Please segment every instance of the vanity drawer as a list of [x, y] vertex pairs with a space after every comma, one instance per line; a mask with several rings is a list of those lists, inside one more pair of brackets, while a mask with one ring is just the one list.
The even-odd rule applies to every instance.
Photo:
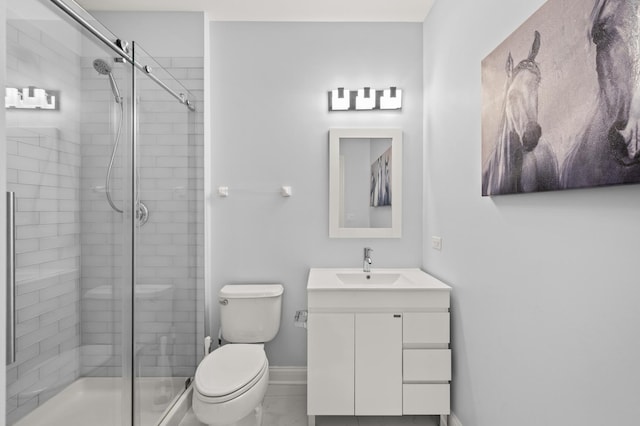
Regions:
[[451, 351], [448, 349], [405, 349], [403, 352], [403, 382], [420, 382], [451, 381]]
[[403, 318], [403, 343], [408, 344], [444, 344], [449, 343], [450, 339], [449, 318], [449, 312], [435, 312], [431, 313], [404, 313]]
[[403, 415], [446, 415], [450, 414], [450, 384], [403, 384]]

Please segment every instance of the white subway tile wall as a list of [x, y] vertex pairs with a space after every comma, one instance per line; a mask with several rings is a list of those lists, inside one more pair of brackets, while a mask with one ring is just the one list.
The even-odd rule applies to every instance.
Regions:
[[[122, 376], [122, 360], [123, 294], [125, 290], [124, 263], [125, 243], [123, 214], [112, 210], [106, 199], [106, 175], [116, 138], [119, 131], [118, 150], [114, 158], [111, 179], [111, 190], [113, 203], [122, 210], [125, 206], [123, 188], [123, 164], [127, 165], [127, 155], [131, 150], [131, 133], [128, 127], [130, 108], [125, 101], [122, 112], [115, 102], [107, 76], [99, 74], [93, 67], [93, 60], [98, 57], [82, 57], [81, 62], [81, 75], [82, 101], [80, 134], [82, 142], [81, 149], [82, 158], [81, 175], [81, 222], [82, 226], [81, 241], [82, 252], [81, 263], [81, 342], [81, 376]], [[111, 66], [122, 96], [130, 94], [130, 70], [121, 64], [117, 64], [106, 54], [99, 57]]]
[[[203, 58], [164, 58], [155, 58], [169, 74], [179, 79], [195, 100], [196, 112], [191, 112], [148, 79], [139, 79], [139, 138], [138, 151], [140, 167], [139, 175], [140, 199], [149, 207], [150, 219], [140, 230], [136, 256], [137, 283], [142, 287], [163, 290], [157, 297], [151, 297], [144, 291], [137, 297], [136, 312], [136, 341], [139, 347], [138, 358], [138, 377], [192, 377], [199, 361], [198, 355], [201, 346], [199, 336], [203, 336], [203, 292], [204, 278], [203, 273], [204, 169], [203, 104], [200, 100], [204, 99]], [[189, 78], [191, 72], [198, 77]]]
[[[135, 337], [136, 373], [138, 377], [191, 377], [198, 362], [199, 336], [203, 336], [203, 177], [203, 103], [197, 99], [203, 99], [203, 58], [155, 58], [173, 76], [188, 76], [192, 71], [197, 78], [180, 80], [195, 97], [196, 112], [190, 112], [155, 83], [143, 76], [137, 77], [139, 197], [149, 210], [149, 221], [138, 230], [136, 250], [136, 333]], [[108, 226], [121, 226], [112, 219], [119, 216], [107, 204], [104, 191], [106, 172], [117, 129], [117, 120], [107, 127], [99, 128], [106, 113], [119, 120], [107, 79], [93, 70], [91, 57], [83, 60], [83, 91], [87, 108], [83, 108], [82, 133], [83, 146], [82, 183], [83, 199], [82, 268], [82, 342], [93, 349], [82, 354], [82, 375], [87, 376], [117, 376], [121, 374], [121, 304], [118, 297], [104, 297], [103, 292], [122, 291], [112, 283], [119, 283], [118, 269], [104, 269], [103, 256], [120, 256], [122, 243]], [[122, 164], [127, 162], [118, 156], [112, 174], [112, 195], [118, 206], [122, 206]], [[128, 72], [114, 64], [115, 79], [127, 81]]]
[[[81, 376], [121, 376], [122, 370], [123, 316], [123, 285], [124, 245], [122, 215], [111, 210], [106, 200], [105, 179], [120, 116], [106, 76], [97, 74], [92, 65], [94, 57], [85, 57], [73, 50], [81, 45], [81, 35], [56, 31], [56, 24], [8, 20], [7, 72], [9, 85], [18, 87], [37, 86], [60, 91], [60, 111], [7, 111], [8, 189], [16, 192], [17, 338], [17, 362], [7, 369], [7, 421], [10, 425]], [[135, 328], [136, 376], [189, 377], [195, 372], [204, 324], [203, 235], [203, 58], [159, 58], [159, 62], [195, 96], [196, 113], [190, 112], [143, 75], [138, 78], [140, 199], [149, 207], [150, 219], [137, 234]], [[111, 184], [115, 203], [123, 207], [123, 173], [131, 137], [131, 110], [125, 110], [120, 151], [115, 160]], [[130, 72], [106, 56], [112, 66], [123, 96], [130, 96]]]

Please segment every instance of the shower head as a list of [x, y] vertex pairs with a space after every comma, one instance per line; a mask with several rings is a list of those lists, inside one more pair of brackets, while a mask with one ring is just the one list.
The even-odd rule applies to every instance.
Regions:
[[95, 59], [93, 62], [93, 66], [96, 71], [100, 74], [105, 75], [109, 75], [112, 71], [111, 67], [107, 64], [107, 62], [101, 59]]
[[93, 67], [99, 74], [108, 76], [110, 84], [116, 103], [120, 104], [122, 101], [118, 87], [112, 73], [112, 69], [107, 62], [101, 59], [95, 59], [93, 62]]

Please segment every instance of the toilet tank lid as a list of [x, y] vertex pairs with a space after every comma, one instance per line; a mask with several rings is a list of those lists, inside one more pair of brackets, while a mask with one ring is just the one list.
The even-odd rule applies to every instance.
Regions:
[[284, 289], [281, 284], [231, 284], [229, 285], [225, 285], [220, 291], [220, 297], [229, 298], [245, 298], [268, 297], [276, 297], [282, 295]]

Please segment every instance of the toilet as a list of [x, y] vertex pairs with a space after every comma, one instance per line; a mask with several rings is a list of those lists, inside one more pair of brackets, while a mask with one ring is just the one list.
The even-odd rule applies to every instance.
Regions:
[[206, 356], [199, 365], [195, 373], [192, 402], [193, 411], [200, 422], [212, 426], [260, 426], [262, 422], [262, 402], [266, 392], [269, 379], [269, 367], [264, 348], [264, 343], [272, 340], [278, 332], [280, 326], [283, 286], [279, 284], [235, 284], [224, 286], [219, 293], [221, 335], [228, 344], [223, 345]]

